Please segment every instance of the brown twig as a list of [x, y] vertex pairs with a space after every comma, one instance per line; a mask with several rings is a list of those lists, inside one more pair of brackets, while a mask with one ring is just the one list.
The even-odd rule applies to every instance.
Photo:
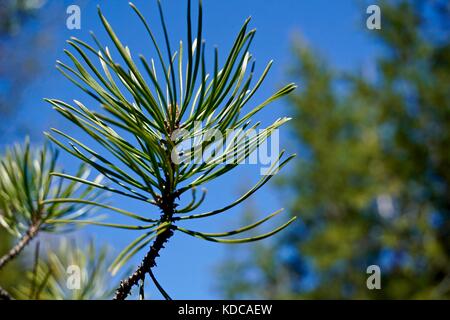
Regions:
[[[156, 238], [150, 249], [142, 261], [140, 265], [133, 274], [126, 279], [121, 281], [119, 287], [116, 291], [116, 294], [114, 300], [125, 300], [130, 293], [133, 286], [137, 285], [140, 281], [144, 279], [146, 274], [154, 267], [156, 266], [156, 259], [159, 255], [160, 250], [164, 248], [164, 244], [168, 241], [173, 234], [172, 227], [169, 227], [159, 234]], [[174, 202], [175, 196], [171, 194], [158, 199], [159, 205], [163, 213], [160, 219], [160, 223], [168, 222], [172, 222], [172, 217], [174, 213], [175, 204]]]
[[6, 264], [17, 256], [30, 242], [36, 235], [39, 231], [40, 223], [39, 221], [35, 221], [29, 228], [19, 241], [10, 251], [0, 258], [0, 269], [2, 269]]
[[116, 291], [116, 294], [114, 300], [125, 300], [130, 293], [133, 286], [137, 285], [140, 280], [144, 279], [146, 273], [148, 273], [150, 269], [156, 266], [156, 258], [159, 257], [159, 251], [163, 248], [165, 244], [173, 234], [173, 232], [171, 229], [167, 229], [158, 236], [147, 254], [144, 258], [141, 264], [133, 274], [126, 279], [121, 282], [119, 287]]

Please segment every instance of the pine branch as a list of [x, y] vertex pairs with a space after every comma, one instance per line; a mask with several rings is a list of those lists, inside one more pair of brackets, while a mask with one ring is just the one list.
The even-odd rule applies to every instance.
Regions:
[[[99, 190], [105, 190], [159, 207], [163, 215], [157, 220], [119, 209], [114, 211], [151, 224], [142, 226], [122, 225], [85, 220], [80, 223], [146, 231], [120, 252], [109, 269], [114, 273], [140, 251], [154, 241], [141, 263], [134, 273], [120, 283], [115, 296], [115, 300], [124, 300], [129, 296], [132, 288], [140, 283], [156, 264], [160, 251], [176, 230], [203, 240], [221, 243], [246, 243], [264, 239], [286, 228], [295, 218], [268, 233], [237, 239], [227, 237], [251, 230], [278, 214], [277, 212], [253, 224], [229, 232], [211, 233], [188, 230], [174, 225], [174, 221], [205, 218], [224, 212], [241, 203], [269, 181], [294, 155], [283, 160], [283, 150], [268, 172], [252, 189], [236, 201], [219, 209], [204, 213], [193, 213], [203, 203], [204, 197], [196, 201], [196, 189], [230, 172], [266, 143], [274, 132], [291, 118], [281, 117], [264, 129], [259, 128], [260, 122], [250, 124], [254, 116], [267, 106], [296, 88], [295, 84], [288, 84], [248, 111], [246, 107], [266, 77], [272, 62], [267, 65], [262, 74], [252, 87], [255, 64], [249, 49], [256, 30], [248, 30], [249, 18], [245, 21], [221, 66], [217, 49], [214, 53], [214, 72], [208, 72], [206, 67], [205, 48], [202, 32], [202, 0], [198, 1], [197, 32], [192, 31], [191, 4], [189, 0], [187, 7], [187, 57], [183, 58], [183, 42], [180, 41], [179, 51], [173, 53], [160, 2], [158, 5], [168, 60], [164, 61], [163, 54], [146, 19], [134, 5], [130, 4], [145, 27], [157, 54], [163, 76], [157, 76], [154, 59], [148, 60], [141, 54], [139, 59], [144, 68], [140, 70], [129, 47], [125, 46], [99, 8], [99, 17], [120, 58], [113, 58], [109, 50], [92, 34], [96, 48], [74, 37], [68, 43], [76, 53], [64, 50], [74, 67], [58, 60], [58, 68], [68, 79], [100, 104], [102, 111], [96, 112], [76, 99], [73, 105], [57, 99], [46, 99], [56, 111], [87, 134], [98, 144], [108, 150], [108, 156], [61, 130], [53, 128], [47, 137], [65, 151], [96, 170], [116, 186], [110, 187], [97, 182], [64, 174], [54, 174], [63, 178], [78, 182]], [[208, 150], [217, 150], [222, 141], [212, 137], [214, 131], [231, 140], [222, 154], [209, 155]], [[192, 191], [192, 202], [177, 212], [175, 201], [188, 191]], [[69, 199], [104, 207], [97, 201], [85, 201], [81, 199]], [[100, 61], [101, 70], [91, 60], [90, 54]], [[124, 95], [120, 86], [127, 90], [130, 98]], [[184, 146], [184, 142], [194, 142], [190, 147]], [[237, 136], [230, 137], [228, 132], [233, 132]], [[61, 218], [60, 223], [69, 221]]]
[[28, 229], [27, 231], [22, 237], [19, 241], [10, 251], [0, 258], [0, 269], [2, 269], [8, 262], [12, 260], [23, 251], [23, 250], [37, 234], [39, 230], [40, 225], [40, 221], [35, 221]]

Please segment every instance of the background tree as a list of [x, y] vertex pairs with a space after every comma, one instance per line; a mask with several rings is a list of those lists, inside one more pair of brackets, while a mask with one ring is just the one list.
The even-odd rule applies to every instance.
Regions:
[[[226, 274], [219, 277], [226, 280], [219, 285], [225, 297], [304, 298], [372, 298], [394, 299], [399, 298], [450, 298], [450, 173], [449, 168], [450, 104], [450, 8], [447, 1], [390, 1], [381, 3], [382, 19], [382, 30], [370, 32], [385, 49], [376, 62], [376, 74], [371, 80], [357, 72], [342, 75], [331, 68], [310, 49], [300, 43], [295, 44], [295, 64], [290, 73], [300, 84], [300, 90], [291, 99], [291, 107], [295, 114], [292, 126], [303, 154], [295, 172], [284, 181], [286, 187], [297, 194], [290, 210], [304, 221], [272, 246], [262, 246], [241, 258], [225, 263]], [[382, 273], [382, 290], [368, 290], [366, 286], [366, 268], [373, 264], [380, 265]], [[237, 270], [242, 274], [250, 274], [247, 282], [231, 277]]]

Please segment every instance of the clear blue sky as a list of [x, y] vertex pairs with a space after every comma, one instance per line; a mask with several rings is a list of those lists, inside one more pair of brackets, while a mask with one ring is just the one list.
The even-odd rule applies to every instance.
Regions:
[[[210, 54], [214, 45], [219, 46], [219, 52], [227, 52], [244, 19], [252, 15], [251, 27], [257, 27], [257, 34], [251, 51], [259, 65], [258, 71], [272, 58], [275, 62], [269, 77], [254, 101], [260, 101], [286, 82], [286, 72], [291, 56], [290, 47], [294, 34], [298, 34], [335, 66], [341, 69], [351, 69], [365, 64], [368, 68], [376, 47], [365, 28], [365, 9], [359, 2], [352, 0], [329, 1], [325, 0], [204, 0], [204, 26], [207, 49]], [[66, 5], [79, 4], [82, 9], [82, 30], [67, 30], [65, 26], [65, 5], [51, 11], [54, 21], [54, 48], [45, 53], [42, 64], [45, 71], [27, 90], [23, 102], [24, 106], [17, 119], [18, 124], [31, 124], [36, 132], [41, 132], [53, 126], [73, 133], [71, 126], [42, 101], [42, 97], [53, 97], [58, 99], [89, 101], [85, 95], [74, 87], [54, 69], [55, 60], [64, 58], [65, 39], [75, 36], [84, 40], [90, 40], [88, 32], [92, 29], [107, 44], [105, 33], [97, 17], [96, 7], [98, 3], [122, 40], [135, 54], [142, 53], [148, 56], [150, 44], [143, 28], [125, 0], [100, 1], [66, 1]], [[176, 235], [162, 253], [155, 273], [168, 292], [175, 298], [207, 299], [220, 297], [214, 289], [216, 275], [214, 269], [228, 252], [223, 245], [209, 243], [182, 235]], [[240, 193], [258, 179], [258, 168], [246, 165], [235, 172], [208, 186], [209, 192], [203, 210], [220, 207], [238, 197]], [[185, 1], [175, 0], [162, 0], [173, 48], [180, 39], [185, 39]], [[107, 243], [118, 252], [140, 233], [135, 231], [125, 231], [91, 227], [84, 230], [83, 234], [93, 237], [100, 243]], [[210, 232], [229, 229], [240, 224], [241, 207], [228, 212], [224, 216], [196, 222], [192, 229]], [[279, 208], [288, 206], [288, 199], [281, 199], [272, 184], [259, 192], [251, 201], [264, 215]], [[158, 37], [162, 39], [156, 12], [156, 1], [133, 1], [149, 19]], [[282, 102], [278, 102], [261, 115], [260, 119], [266, 122], [290, 114]], [[128, 210], [142, 212], [148, 209], [126, 199], [113, 197], [113, 204]], [[288, 127], [282, 135], [281, 145], [292, 153], [298, 151], [288, 135]], [[62, 156], [64, 166], [70, 170], [76, 162], [68, 156]], [[141, 252], [131, 263], [136, 265], [145, 252]], [[39, 141], [39, 135], [33, 140]]]

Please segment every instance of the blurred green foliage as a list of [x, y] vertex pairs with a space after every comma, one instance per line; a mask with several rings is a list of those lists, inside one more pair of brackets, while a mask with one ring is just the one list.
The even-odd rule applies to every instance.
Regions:
[[[237, 255], [220, 268], [222, 282], [219, 287], [226, 298], [322, 298], [383, 299], [450, 298], [450, 65], [450, 7], [447, 1], [388, 1], [381, 5], [382, 29], [370, 32], [384, 48], [383, 53], [374, 64], [376, 71], [370, 78], [362, 72], [342, 74], [335, 71], [311, 49], [299, 42], [295, 46], [295, 57], [291, 75], [301, 87], [291, 99], [294, 130], [302, 156], [292, 174], [284, 180], [285, 187], [296, 196], [291, 207], [291, 212], [303, 220], [297, 229], [274, 244], [253, 248], [243, 256]], [[366, 268], [373, 263], [381, 267], [381, 290], [368, 290], [366, 284]]]
[[96, 247], [93, 241], [82, 245], [74, 239], [63, 238], [58, 245], [46, 249], [45, 253], [41, 253], [38, 246], [35, 251], [34, 266], [25, 272], [22, 280], [18, 282], [11, 292], [16, 299], [51, 300], [85, 300], [112, 299], [115, 289], [115, 283], [107, 269], [113, 258], [106, 247]]

